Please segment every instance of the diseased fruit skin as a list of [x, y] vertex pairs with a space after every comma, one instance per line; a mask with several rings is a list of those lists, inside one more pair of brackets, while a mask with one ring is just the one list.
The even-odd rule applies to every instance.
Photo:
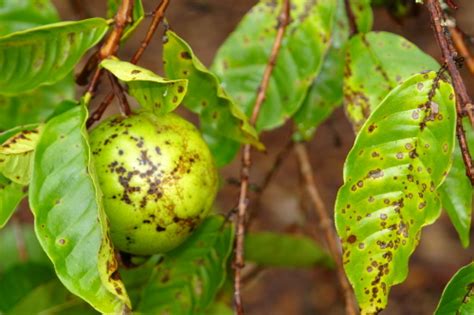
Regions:
[[218, 179], [217, 171], [210, 151], [199, 133], [193, 125], [175, 114], [168, 114], [158, 117], [149, 112], [138, 112], [126, 118], [119, 116], [113, 116], [98, 125], [90, 134], [90, 143], [97, 175], [103, 195], [104, 207], [110, 222], [111, 237], [116, 248], [128, 253], [139, 255], [149, 255], [168, 251], [180, 245], [206, 215], [211, 208], [217, 191]]

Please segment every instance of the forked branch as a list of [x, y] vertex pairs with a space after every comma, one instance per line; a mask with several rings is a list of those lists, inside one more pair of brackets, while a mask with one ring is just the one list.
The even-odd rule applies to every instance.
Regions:
[[[236, 314], [240, 315], [244, 314], [243, 304], [241, 294], [241, 272], [244, 265], [244, 255], [243, 251], [245, 230], [245, 222], [247, 214], [249, 179], [251, 164], [251, 146], [247, 144], [243, 148], [241, 162], [240, 185], [240, 190], [238, 206], [238, 211], [236, 221], [237, 226], [236, 231], [235, 251], [233, 263], [234, 273], [234, 301]], [[253, 111], [250, 120], [251, 125], [255, 125], [262, 105], [265, 99], [271, 75], [275, 65], [285, 31], [290, 21], [290, 0], [284, 0], [279, 18], [277, 34], [272, 48], [270, 56], [263, 75], [261, 83], [258, 89], [256, 100], [253, 107]]]
[[[148, 46], [156, 30], [163, 18], [166, 10], [169, 4], [169, 0], [162, 0], [152, 13], [152, 20], [146, 35], [141, 44], [132, 57], [130, 63], [136, 64], [139, 60]], [[96, 111], [92, 114], [87, 123], [88, 128], [93, 125], [94, 122], [98, 121], [101, 117], [105, 110], [112, 101], [114, 97], [114, 92], [110, 92], [104, 99], [100, 106], [98, 107]], [[93, 79], [90, 84], [96, 85], [98, 81], [100, 74], [100, 68], [94, 74]], [[127, 114], [129, 111], [129, 107], [123, 105], [124, 101], [122, 101], [122, 108]], [[96, 89], [93, 85], [92, 90]], [[94, 79], [97, 82], [93, 83]], [[96, 78], [94, 77], [99, 76]], [[117, 45], [118, 48], [118, 42]]]
[[445, 20], [444, 15], [438, 0], [425, 0], [425, 4], [429, 12], [431, 20], [431, 25], [442, 54], [443, 60], [451, 76], [456, 96], [456, 104], [457, 114], [456, 131], [466, 169], [466, 174], [474, 186], [474, 173], [473, 162], [470, 154], [464, 129], [462, 123], [462, 117], [468, 115], [472, 127], [474, 124], [474, 107], [468, 93], [457, 66], [458, 55], [450, 40], [450, 31], [444, 23]]

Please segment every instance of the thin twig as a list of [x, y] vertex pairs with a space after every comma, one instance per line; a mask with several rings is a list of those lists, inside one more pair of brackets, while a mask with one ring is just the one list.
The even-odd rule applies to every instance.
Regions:
[[[248, 198], [247, 198], [249, 182], [249, 178], [251, 163], [251, 146], [247, 144], [242, 150], [241, 171], [241, 182], [238, 206], [236, 235], [235, 252], [233, 263], [234, 272], [234, 301], [236, 314], [243, 315], [244, 311], [241, 295], [241, 271], [244, 265], [244, 255], [243, 251], [245, 228], [245, 221], [247, 212]], [[262, 105], [265, 99], [267, 90], [272, 72], [274, 68], [286, 28], [290, 21], [290, 0], [284, 0], [279, 18], [277, 34], [275, 39], [267, 65], [264, 72], [260, 86], [258, 89], [257, 95], [250, 121], [251, 125], [255, 125]]]
[[130, 63], [136, 64], [141, 57], [145, 50], [149, 44], [156, 30], [163, 18], [166, 10], [169, 4], [169, 0], [162, 0], [158, 6], [155, 9], [152, 14], [152, 20], [150, 24], [149, 28], [145, 37], [142, 41], [141, 44], [131, 59]]
[[[162, 1], [153, 12], [153, 18], [148, 30], [145, 38], [139, 48], [137, 49], [130, 62], [136, 64], [139, 60], [147, 47], [151, 39], [159, 24], [162, 20], [165, 11], [169, 3], [169, 0], [162, 0]], [[110, 92], [104, 99], [104, 100], [94, 113], [92, 114], [87, 123], [88, 129], [92, 124], [100, 119], [105, 110], [112, 101], [114, 97], [114, 92]], [[121, 95], [121, 100], [122, 108], [127, 116], [132, 113], [129, 106], [122, 106], [129, 103], [122, 101], [125, 95]], [[97, 69], [91, 82], [90, 85], [95, 86], [97, 82], [93, 83], [93, 81], [98, 81], [100, 74], [100, 69]], [[118, 84], [119, 88], [121, 86]], [[122, 94], [124, 94], [122, 90]]]
[[117, 95], [119, 99], [120, 106], [122, 113], [124, 116], [128, 116], [132, 114], [132, 112], [124, 91], [122, 86], [120, 84], [117, 79], [112, 73], [108, 72], [108, 77], [110, 81], [113, 90], [113, 94]]
[[456, 96], [456, 104], [457, 114], [456, 131], [466, 169], [466, 174], [469, 178], [473, 186], [474, 184], [474, 171], [473, 164], [462, 123], [462, 117], [466, 115], [468, 116], [472, 126], [474, 126], [474, 107], [470, 98], [463, 80], [457, 67], [457, 54], [452, 44], [447, 37], [450, 33], [449, 29], [445, 26], [442, 26], [442, 22], [445, 20], [443, 14], [440, 4], [438, 0], [426, 0], [425, 4], [430, 14], [432, 28], [441, 51], [443, 59], [451, 76]]
[[354, 294], [345, 275], [343, 268], [341, 253], [338, 246], [337, 236], [333, 228], [332, 220], [329, 217], [328, 212], [322, 199], [317, 189], [306, 146], [302, 143], [296, 143], [294, 148], [298, 159], [300, 171], [304, 181], [307, 192], [313, 205], [313, 207], [320, 221], [320, 226], [323, 231], [325, 239], [332, 257], [336, 263], [338, 279], [345, 298], [346, 308], [346, 314], [354, 315], [357, 314], [355, 306], [356, 304]]
[[457, 27], [450, 27], [450, 30], [454, 46], [459, 53], [464, 59], [464, 61], [468, 68], [470, 72], [474, 75], [474, 59], [466, 45], [463, 34], [460, 31]]
[[358, 33], [358, 29], [355, 15], [350, 4], [350, 0], [344, 0], [345, 9], [349, 24], [350, 30], [350, 35], [351, 37], [356, 34]]
[[109, 93], [104, 99], [94, 112], [91, 114], [87, 121], [86, 126], [88, 128], [89, 128], [96, 122], [100, 120], [107, 107], [109, 106], [113, 99], [114, 99], [115, 95], [114, 93]]
[[[115, 16], [114, 20], [115, 22], [113, 31], [109, 35], [100, 48], [98, 52], [98, 59], [102, 60], [116, 54], [120, 44], [120, 40], [125, 29], [132, 19], [133, 6], [134, 2], [133, 0], [123, 0]], [[86, 91], [92, 95], [94, 94], [97, 85], [102, 74], [102, 69], [99, 67], [97, 67], [92, 79], [87, 87]]]

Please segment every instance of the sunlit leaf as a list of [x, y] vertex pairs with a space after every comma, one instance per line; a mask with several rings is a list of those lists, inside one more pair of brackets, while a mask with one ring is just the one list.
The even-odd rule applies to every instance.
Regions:
[[3, 0], [0, 5], [0, 36], [34, 27], [41, 25], [57, 22], [59, 19], [56, 9], [50, 0]]
[[63, 284], [72, 292], [85, 300], [98, 310], [105, 313], [120, 312], [130, 306], [127, 294], [117, 272], [117, 263], [108, 233], [107, 223], [101, 201], [101, 193], [97, 185], [85, 125], [87, 114], [86, 106], [82, 104], [48, 121], [43, 132], [35, 151], [34, 168], [30, 188], [29, 200], [35, 217], [35, 228], [39, 241], [53, 263], [57, 274]]
[[344, 71], [344, 103], [347, 114], [357, 132], [370, 114], [380, 103], [391, 90], [413, 74], [429, 70], [438, 70], [439, 66], [435, 60], [404, 38], [395, 34], [384, 32], [371, 32], [371, 33], [355, 35], [348, 43], [346, 58], [346, 67]]
[[75, 22], [60, 22], [10, 34], [0, 38], [0, 75], [0, 94], [9, 95], [28, 92], [39, 86], [52, 84], [64, 78], [73, 68], [86, 51], [97, 43], [104, 35], [108, 28], [107, 21], [99, 17]]
[[162, 315], [167, 314], [179, 315], [188, 314], [201, 314], [214, 300], [216, 294], [226, 278], [227, 260], [231, 252], [233, 241], [233, 228], [225, 223], [225, 218], [218, 216], [210, 216], [202, 224], [184, 244], [165, 255], [163, 261], [156, 266], [153, 276], [143, 292], [138, 311]]
[[[187, 43], [172, 31], [166, 31], [163, 55], [165, 71], [168, 77], [175, 79], [184, 78], [189, 80], [188, 91], [182, 103], [189, 109], [199, 115], [201, 128], [221, 135], [229, 139], [244, 143], [250, 143], [262, 149], [262, 145], [258, 140], [257, 134], [254, 128], [249, 124], [246, 116], [226, 93], [219, 83], [217, 77], [205, 67], [195, 55]], [[218, 156], [218, 152], [213, 152], [213, 156]]]
[[437, 308], [434, 315], [470, 315], [474, 314], [474, 262], [472, 262], [460, 269], [453, 277], [447, 285], [444, 290]]
[[142, 107], [153, 111], [156, 115], [165, 114], [171, 112], [181, 103], [187, 92], [188, 80], [184, 79], [170, 80], [160, 76], [147, 69], [134, 65], [130, 63], [114, 59], [108, 59], [101, 62], [101, 66], [109, 71], [122, 81], [126, 82], [129, 88], [128, 92], [134, 97]]
[[245, 238], [245, 260], [264, 266], [291, 267], [312, 267], [318, 264], [327, 265], [331, 265], [331, 259], [323, 249], [311, 239], [304, 236], [292, 235], [288, 235], [269, 232], [261, 232], [257, 233], [249, 233]]
[[42, 125], [34, 129], [26, 128], [15, 134], [9, 138], [0, 145], [0, 172], [6, 177], [16, 183], [23, 185], [29, 185], [32, 168], [33, 156], [34, 151], [42, 130]]
[[375, 110], [363, 126], [346, 160], [344, 170], [344, 184], [338, 192], [335, 210], [336, 227], [343, 246], [343, 261], [345, 270], [352, 285], [363, 314], [375, 313], [385, 307], [391, 286], [403, 282], [407, 275], [409, 258], [419, 241], [422, 227], [431, 224], [438, 218], [441, 208], [441, 203], [436, 190], [442, 183], [451, 165], [452, 152], [454, 147], [455, 121], [456, 116], [453, 90], [450, 84], [440, 80], [431, 100], [429, 96], [436, 73], [432, 72], [413, 76], [394, 89]]

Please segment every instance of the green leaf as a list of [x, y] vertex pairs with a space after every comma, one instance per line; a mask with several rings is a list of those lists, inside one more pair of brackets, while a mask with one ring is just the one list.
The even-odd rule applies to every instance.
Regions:
[[75, 22], [61, 22], [47, 25], [24, 31], [13, 33], [0, 38], [0, 74], [0, 94], [9, 95], [28, 92], [41, 85], [50, 85], [64, 78], [73, 68], [86, 51], [97, 43], [104, 35], [108, 28], [107, 21], [99, 17]]
[[441, 203], [436, 190], [442, 183], [450, 167], [455, 138], [455, 124], [456, 116], [453, 90], [450, 84], [440, 81], [431, 101], [429, 96], [436, 73], [432, 72], [413, 76], [394, 89], [375, 110], [363, 126], [346, 160], [344, 168], [344, 184], [340, 189], [336, 200], [335, 213], [336, 227], [342, 243], [344, 268], [353, 287], [363, 314], [376, 313], [385, 307], [391, 286], [403, 282], [407, 275], [409, 258], [419, 241], [422, 227], [433, 223], [440, 215]]
[[79, 299], [71, 295], [57, 279], [54, 279], [37, 287], [24, 296], [15, 306], [14, 308], [9, 311], [9, 315], [42, 314], [55, 315], [57, 314], [78, 315], [99, 314], [89, 306]]
[[358, 32], [362, 33], [366, 33], [372, 31], [373, 21], [373, 12], [371, 6], [371, 0], [351, 0], [349, 2], [352, 10], [354, 14]]
[[260, 265], [276, 267], [312, 267], [319, 264], [322, 264], [327, 266], [332, 264], [331, 258], [328, 255], [321, 247], [308, 237], [296, 235], [288, 235], [270, 232], [259, 232], [257, 233], [249, 233], [245, 239], [245, 256], [246, 260]]
[[440, 301], [434, 315], [450, 315], [454, 314], [459, 315], [469, 315], [474, 314], [474, 262], [472, 262], [465, 266], [458, 271], [449, 282], [443, 292]]
[[342, 105], [343, 95], [343, 82], [345, 58], [345, 49], [349, 36], [349, 31], [346, 11], [345, 9], [344, 0], [338, 0], [336, 13], [331, 36], [331, 46], [325, 57], [321, 70], [309, 89], [308, 93], [305, 98], [304, 102], [294, 116], [294, 119], [297, 131], [294, 136], [295, 140], [299, 141], [303, 140], [308, 141], [312, 138], [317, 128], [322, 122], [326, 120], [336, 107]]
[[3, 257], [0, 261], [0, 273], [2, 273], [16, 264], [23, 262], [26, 258], [31, 263], [43, 264], [44, 265], [50, 264], [49, 260], [40, 245], [33, 230], [33, 226], [29, 224], [20, 225], [14, 221], [1, 230], [0, 231], [0, 257]]
[[41, 86], [30, 92], [20, 94], [13, 96], [8, 96], [0, 95], [0, 111], [3, 115], [0, 115], [0, 130], [7, 130], [17, 126], [42, 122], [54, 112], [56, 107], [64, 100], [73, 98], [75, 90], [72, 72], [59, 82], [49, 86]]
[[353, 37], [349, 42], [347, 50], [344, 84], [344, 103], [347, 114], [357, 132], [370, 114], [380, 103], [391, 90], [413, 74], [429, 70], [436, 70], [440, 67], [433, 58], [423, 52], [413, 44], [399, 35], [385, 32], [373, 32], [366, 34], [360, 34]]
[[14, 32], [23, 30], [37, 26], [56, 22], [60, 19], [53, 4], [48, 0], [3, 0], [0, 5], [0, 36]]
[[129, 88], [129, 92], [137, 101], [141, 106], [159, 115], [168, 113], [174, 110], [182, 101], [186, 94], [188, 84], [188, 80], [184, 79], [170, 80], [160, 76], [147, 69], [134, 65], [130, 63], [114, 59], [107, 59], [101, 62], [101, 66], [109, 71], [120, 80], [126, 82]]
[[93, 166], [85, 124], [88, 114], [84, 103], [48, 121], [43, 132], [35, 151], [34, 166], [30, 188], [29, 202], [35, 216], [35, 228], [39, 241], [53, 263], [57, 274], [63, 284], [72, 292], [85, 300], [98, 310], [105, 313], [120, 312], [130, 306], [127, 294], [117, 272], [117, 263], [108, 233], [107, 223]]
[[234, 232], [232, 227], [225, 224], [225, 219], [220, 216], [210, 216], [202, 224], [185, 243], [176, 249], [166, 254], [162, 262], [158, 264], [150, 281], [143, 293], [139, 307], [139, 311], [156, 314], [171, 314], [175, 315], [190, 314], [201, 314], [214, 300], [216, 294], [226, 278], [226, 271], [227, 261], [232, 249]]
[[[142, 264], [136, 267], [130, 268], [121, 268], [120, 273], [122, 280], [126, 287], [132, 303], [132, 305], [138, 305], [142, 296], [143, 291], [153, 274], [153, 270], [158, 262], [162, 257], [161, 255], [155, 255], [148, 259]], [[147, 258], [149, 257], [139, 256], [133, 257], [132, 258]]]
[[12, 181], [0, 174], [0, 228], [4, 227], [16, 209], [21, 200], [25, 197], [26, 193], [23, 186]]
[[16, 265], [7, 270], [0, 275], [0, 296], [2, 297], [0, 300], [0, 312], [4, 313], [4, 312], [8, 313], [26, 295], [32, 291], [36, 287], [55, 278], [54, 272], [50, 266], [33, 263], [28, 263], [26, 264], [22, 264]]
[[472, 207], [472, 200], [473, 188], [469, 179], [466, 175], [466, 171], [464, 162], [462, 158], [462, 154], [458, 143], [456, 141], [456, 144], [453, 155], [453, 165], [445, 181], [439, 189], [440, 197], [441, 198], [443, 207], [447, 213], [457, 232], [463, 246], [467, 248], [469, 244]]
[[233, 315], [234, 313], [231, 307], [230, 307], [226, 304], [222, 302], [215, 302], [204, 312], [201, 314], [199, 315]]
[[[123, 41], [129, 38], [130, 36], [136, 29], [142, 21], [144, 19], [145, 15], [143, 4], [141, 0], [135, 0], [133, 8], [132, 19], [131, 24], [127, 26], [121, 39]], [[107, 0], [107, 15], [110, 19], [114, 17], [122, 1], [116, 0]]]
[[256, 131], [249, 123], [244, 113], [238, 108], [230, 97], [226, 93], [220, 84], [216, 76], [206, 68], [194, 54], [190, 47], [186, 42], [173, 32], [168, 30], [165, 35], [166, 37], [163, 50], [164, 66], [167, 76], [174, 79], [185, 78], [189, 80], [188, 91], [183, 101], [184, 105], [193, 112], [199, 114], [201, 129], [208, 130], [220, 134], [235, 141], [254, 144], [258, 149], [263, 149], [263, 145], [258, 141], [258, 137]]
[[[265, 100], [262, 106], [257, 123], [257, 130], [268, 130], [280, 126], [299, 109], [309, 88], [320, 69], [325, 55], [330, 45], [330, 36], [334, 19], [337, 0], [316, 1], [296, 0], [291, 2], [291, 22], [286, 31], [270, 81]], [[227, 39], [217, 52], [212, 69], [216, 72], [226, 90], [249, 116], [253, 109], [258, 89], [274, 43], [277, 31], [278, 20], [281, 10], [282, 1], [262, 0], [244, 17], [236, 29]]]
[[6, 177], [16, 183], [23, 185], [29, 185], [31, 175], [33, 158], [33, 153], [41, 133], [42, 125], [34, 129], [26, 128], [12, 136], [0, 145], [0, 172]]

